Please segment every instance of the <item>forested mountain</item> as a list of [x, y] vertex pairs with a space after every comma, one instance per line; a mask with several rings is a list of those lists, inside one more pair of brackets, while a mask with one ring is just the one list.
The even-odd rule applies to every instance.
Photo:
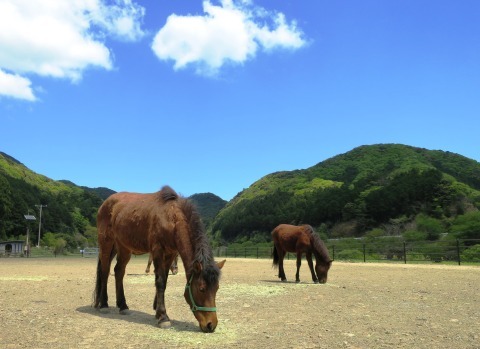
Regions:
[[[19, 161], [4, 153], [0, 153], [0, 241], [9, 238], [24, 238], [27, 224], [32, 224], [31, 231], [38, 231], [38, 222], [40, 218], [38, 206], [43, 204], [42, 211], [42, 236], [49, 232], [55, 232], [57, 236], [62, 238], [66, 246], [74, 247], [86, 244], [86, 240], [91, 239], [93, 244], [95, 232], [92, 228], [95, 224], [96, 212], [103, 199], [93, 191], [83, 189], [70, 182], [55, 181], [30, 170]], [[36, 215], [37, 221], [33, 223], [26, 222], [24, 214]], [[33, 234], [32, 238], [34, 243], [38, 234]]]
[[203, 193], [199, 194], [194, 194], [188, 198], [194, 202], [200, 214], [205, 225], [208, 227], [221, 209], [228, 203], [216, 195], [211, 193]]
[[[44, 244], [55, 246], [60, 243], [62, 248], [72, 249], [88, 246], [96, 246], [96, 214], [101, 203], [115, 191], [104, 187], [96, 188], [81, 187], [68, 180], [55, 181], [32, 171], [16, 159], [0, 151], [0, 241], [10, 239], [25, 239], [27, 225], [29, 225], [33, 243], [37, 244], [38, 222], [40, 218], [38, 205], [42, 205], [42, 223], [41, 234]], [[206, 226], [210, 223], [219, 211], [226, 205], [226, 201], [211, 193], [195, 194], [190, 197], [196, 204]], [[27, 222], [23, 216], [27, 214], [34, 215], [37, 220], [33, 222]]]
[[[381, 144], [359, 147], [324, 161], [307, 169], [273, 173], [258, 180], [227, 203], [216, 195], [209, 193], [192, 195], [190, 199], [195, 202], [207, 228], [217, 244], [235, 241], [269, 241], [269, 232], [280, 223], [310, 223], [325, 237], [334, 238], [343, 237], [403, 234], [406, 239], [416, 238], [437, 239], [441, 233], [450, 232], [461, 238], [480, 238], [480, 163], [460, 155], [444, 151], [430, 150], [395, 144]], [[107, 188], [90, 188], [80, 187], [69, 181], [55, 181], [34, 172], [12, 157], [0, 152], [0, 240], [11, 239], [25, 239], [26, 225], [31, 223], [32, 239], [35, 244], [39, 222], [27, 223], [23, 215], [32, 213], [39, 219], [38, 205], [46, 205], [42, 212], [42, 239], [50, 246], [60, 243], [71, 249], [96, 245], [95, 219], [98, 208], [104, 199], [115, 192]]]
[[[79, 187], [84, 190], [95, 194], [101, 198], [103, 200], [104, 200], [114, 193], [117, 193], [113, 190], [108, 188], [103, 187], [91, 188], [83, 186]], [[66, 180], [60, 180], [60, 182], [71, 186], [78, 187], [76, 184], [70, 181]]]
[[212, 233], [218, 240], [231, 241], [242, 237], [268, 233], [279, 223], [307, 223], [317, 227], [329, 237], [340, 237], [361, 236], [375, 228], [382, 228], [386, 234], [402, 233], [419, 213], [439, 220], [446, 230], [454, 218], [468, 212], [477, 211], [480, 206], [480, 163], [454, 153], [395, 144], [381, 144], [358, 147], [349, 152], [331, 158], [307, 169], [275, 173], [265, 176], [237, 195], [218, 215], [212, 224]]

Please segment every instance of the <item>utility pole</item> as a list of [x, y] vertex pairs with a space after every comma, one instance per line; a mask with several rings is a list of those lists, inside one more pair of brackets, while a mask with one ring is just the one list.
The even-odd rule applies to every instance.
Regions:
[[30, 255], [30, 248], [29, 233], [29, 228], [28, 221], [32, 221], [36, 220], [35, 216], [32, 215], [31, 216], [29, 212], [26, 216], [25, 214], [24, 217], [27, 221], [27, 229], [26, 246], [26, 257], [29, 257]]
[[42, 214], [42, 209], [43, 207], [47, 207], [47, 205], [43, 205], [41, 204], [39, 205], [35, 205], [38, 209], [39, 207], [39, 216], [40, 214], [39, 223], [38, 240], [37, 247], [40, 247], [41, 230]]

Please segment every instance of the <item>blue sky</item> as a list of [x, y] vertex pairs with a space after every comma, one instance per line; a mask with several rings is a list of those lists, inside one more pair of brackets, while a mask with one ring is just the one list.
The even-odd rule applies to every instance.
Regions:
[[272, 172], [307, 168], [329, 158], [365, 144], [396, 143], [455, 152], [480, 162], [480, 2], [444, 0], [363, 1], [285, 0], [218, 1], [176, 0], [81, 0], [60, 2], [55, 0], [0, 0], [0, 150], [14, 157], [36, 172], [56, 180], [67, 179], [79, 185], [91, 187], [108, 187], [117, 191], [154, 192], [167, 183], [183, 195], [210, 192], [228, 200], [260, 178]]

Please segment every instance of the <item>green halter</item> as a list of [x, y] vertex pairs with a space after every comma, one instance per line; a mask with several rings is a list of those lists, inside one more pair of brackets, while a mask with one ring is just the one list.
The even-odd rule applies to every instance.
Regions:
[[186, 289], [188, 289], [190, 299], [192, 306], [191, 304], [191, 308], [192, 312], [199, 311], [203, 311], [216, 312], [217, 308], [215, 307], [207, 307], [197, 306], [195, 302], [193, 297], [191, 285], [193, 278], [193, 272], [192, 275], [190, 279], [186, 285]]

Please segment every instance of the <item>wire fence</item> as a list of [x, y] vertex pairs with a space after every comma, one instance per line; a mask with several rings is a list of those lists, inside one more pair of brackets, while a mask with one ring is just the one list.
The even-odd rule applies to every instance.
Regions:
[[[417, 241], [409, 242], [394, 238], [389, 239], [376, 239], [368, 242], [362, 239], [330, 240], [326, 243], [330, 257], [334, 260], [339, 260], [357, 262], [385, 262], [416, 263], [427, 262], [434, 263], [446, 262], [458, 264], [467, 263], [480, 263], [480, 239], [425, 241]], [[272, 258], [273, 247], [235, 247], [221, 246], [213, 249], [214, 257], [268, 259]], [[48, 257], [96, 257], [98, 253], [98, 248], [90, 248], [73, 252], [56, 253], [53, 249], [44, 247], [32, 249], [29, 258]], [[24, 253], [1, 254], [0, 257], [27, 257]], [[286, 259], [296, 259], [296, 254], [287, 252]]]
[[[462, 263], [480, 263], [480, 239], [440, 241], [420, 241], [408, 242], [397, 239], [386, 241], [377, 240], [372, 241], [357, 240], [353, 239], [346, 241], [331, 241], [326, 243], [330, 256], [334, 260], [354, 261], [367, 262], [371, 261], [398, 262], [402, 262], [406, 264], [408, 262], [453, 262], [459, 265]], [[244, 258], [272, 258], [273, 247], [246, 247], [240, 248], [218, 247], [213, 250], [216, 257]], [[296, 259], [295, 253], [287, 253], [286, 259]]]

